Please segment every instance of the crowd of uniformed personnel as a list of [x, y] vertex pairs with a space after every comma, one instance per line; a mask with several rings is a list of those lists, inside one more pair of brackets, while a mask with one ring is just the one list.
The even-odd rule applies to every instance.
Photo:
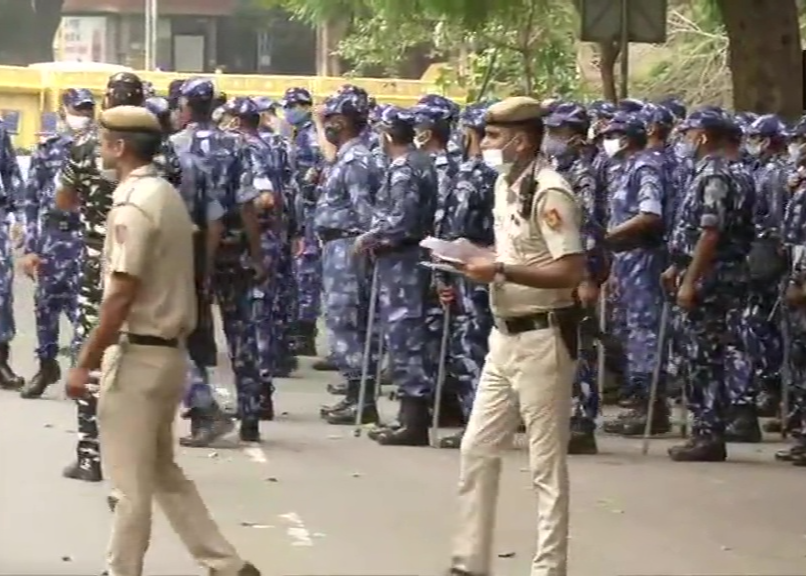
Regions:
[[[468, 419], [494, 321], [486, 285], [424, 267], [420, 241], [430, 236], [493, 248], [495, 219], [493, 185], [510, 167], [507, 148], [490, 148], [484, 143], [487, 102], [460, 106], [440, 95], [425, 95], [410, 109], [379, 104], [358, 86], [346, 85], [317, 106], [306, 88], [289, 89], [280, 102], [263, 97], [226, 99], [206, 77], [173, 82], [165, 99], [130, 72], [112, 75], [101, 107], [144, 106], [158, 118], [165, 132], [163, 149], [155, 162], [158, 172], [179, 190], [195, 225], [199, 327], [189, 340], [186, 412], [191, 431], [180, 443], [203, 448], [238, 425], [242, 441], [260, 440], [259, 421], [274, 419], [273, 379], [296, 370], [296, 355], [315, 355], [316, 321], [324, 313], [330, 354], [317, 368], [337, 370], [343, 381], [329, 389], [344, 399], [320, 410], [328, 424], [379, 423], [369, 436], [382, 445], [427, 446], [441, 357], [447, 373], [439, 409], [440, 426], [461, 428]], [[624, 351], [608, 358], [608, 366], [618, 377], [623, 414], [603, 424], [606, 432], [631, 436], [645, 433], [663, 434], [671, 430], [670, 403], [680, 386], [693, 418], [690, 439], [669, 451], [677, 461], [720, 461], [726, 459], [726, 442], [760, 442], [759, 416], [779, 416], [767, 425], [788, 430], [795, 442], [776, 457], [806, 466], [806, 439], [799, 434], [806, 420], [806, 119], [790, 127], [773, 115], [734, 114], [709, 105], [690, 112], [675, 98], [657, 104], [630, 99], [618, 103], [545, 100], [543, 153], [574, 189], [582, 209], [588, 274], [575, 293], [589, 319], [606, 299], [607, 334], [618, 336]], [[116, 182], [100, 163], [95, 100], [88, 90], [73, 87], [62, 94], [63, 131], [44, 137], [32, 156], [27, 181], [23, 183], [7, 133], [0, 158], [4, 208], [23, 222], [21, 269], [35, 279], [39, 371], [25, 382], [9, 367], [9, 344], [13, 338], [11, 240], [5, 227], [0, 248], [0, 385], [34, 399], [59, 380], [58, 318], [64, 312], [76, 328], [75, 349], [97, 321], [106, 220]], [[596, 346], [610, 339], [584, 321], [571, 422], [570, 454], [596, 454], [595, 430], [600, 408]], [[95, 396], [78, 400], [79, 440], [75, 459], [64, 475], [88, 481], [101, 480]], [[237, 415], [225, 413], [215, 400], [208, 374], [216, 359], [210, 303], [218, 304], [237, 391]], [[395, 385], [401, 403], [397, 422], [381, 426], [375, 402], [381, 381]], [[442, 439], [442, 447], [461, 447], [462, 432]]]

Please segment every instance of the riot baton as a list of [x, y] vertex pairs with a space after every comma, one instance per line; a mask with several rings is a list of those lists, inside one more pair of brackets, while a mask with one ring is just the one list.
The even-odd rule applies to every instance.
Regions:
[[[597, 383], [599, 402], [599, 414], [602, 414], [605, 389], [606, 365], [606, 360], [605, 347], [603, 342], [600, 338], [597, 344]], [[600, 289], [598, 308], [598, 321], [600, 334], [604, 334], [607, 328], [606, 297], [606, 283], [603, 283]]]
[[[369, 308], [367, 321], [367, 325], [362, 363], [362, 367], [354, 432], [353, 433], [354, 437], [360, 437], [362, 433], [362, 424], [363, 410], [366, 402], [367, 388], [369, 380], [369, 374], [371, 361], [373, 334], [377, 304], [378, 280], [378, 267], [373, 263]], [[376, 388], [378, 384], [376, 381]]]
[[451, 318], [451, 313], [449, 305], [443, 308], [443, 319], [442, 332], [439, 353], [438, 369], [435, 390], [434, 406], [430, 434], [430, 443], [432, 447], [439, 448], [439, 428], [440, 410], [444, 385], [446, 378], [446, 370]]
[[666, 343], [668, 330], [668, 321], [670, 306], [668, 299], [665, 299], [663, 305], [661, 314], [659, 335], [657, 347], [657, 356], [655, 365], [653, 370], [647, 414], [647, 419], [644, 431], [641, 451], [644, 456], [648, 455], [651, 429], [661, 376], [665, 360]]

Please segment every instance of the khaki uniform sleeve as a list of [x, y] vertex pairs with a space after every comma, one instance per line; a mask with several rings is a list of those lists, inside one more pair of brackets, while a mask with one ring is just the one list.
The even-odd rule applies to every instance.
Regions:
[[553, 260], [557, 260], [569, 255], [584, 253], [581, 237], [580, 222], [581, 218], [580, 209], [572, 195], [560, 189], [551, 188], [547, 189], [538, 189], [535, 209], [538, 226]]
[[144, 212], [138, 207], [128, 204], [115, 206], [112, 221], [112, 226], [108, 232], [112, 239], [112, 247], [109, 264], [109, 274], [119, 273], [141, 278], [152, 257], [153, 238], [156, 231], [153, 224]]

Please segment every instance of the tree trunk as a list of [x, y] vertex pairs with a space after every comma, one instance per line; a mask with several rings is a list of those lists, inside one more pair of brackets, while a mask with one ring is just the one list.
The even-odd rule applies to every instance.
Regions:
[[615, 67], [620, 51], [620, 47], [618, 41], [598, 43], [597, 47], [599, 54], [599, 72], [602, 85], [603, 97], [607, 100], [615, 103], [618, 99], [616, 86]]
[[803, 110], [803, 75], [797, 5], [795, 0], [717, 0], [729, 38], [729, 61], [732, 77], [734, 106], [736, 110], [763, 113], [776, 113], [793, 120], [799, 117]]
[[64, 0], [0, 0], [0, 13], [3, 17], [0, 21], [0, 61], [8, 65], [26, 65], [36, 62], [53, 61], [53, 40], [61, 18], [61, 10]]

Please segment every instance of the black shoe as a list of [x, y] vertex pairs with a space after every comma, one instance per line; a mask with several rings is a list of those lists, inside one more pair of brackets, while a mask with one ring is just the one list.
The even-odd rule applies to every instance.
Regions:
[[593, 455], [598, 454], [598, 448], [595, 435], [595, 423], [583, 418], [577, 416], [571, 418], [569, 443], [568, 444], [568, 455]]
[[60, 366], [57, 360], [53, 359], [41, 359], [38, 372], [25, 384], [20, 392], [21, 397], [27, 399], [40, 398], [48, 386], [58, 382], [61, 377], [61, 373]]
[[452, 449], [459, 449], [464, 435], [464, 430], [462, 430], [455, 434], [444, 437], [440, 439], [438, 444], [439, 448]]
[[[650, 435], [654, 436], [668, 433], [671, 429], [670, 411], [667, 403], [665, 399], [658, 399], [653, 410], [652, 421], [650, 428]], [[648, 408], [642, 408], [637, 410], [634, 417], [620, 420], [621, 426], [621, 435], [626, 436], [642, 436], [645, 432], [647, 422], [648, 412]]]
[[333, 395], [340, 396], [346, 395], [348, 390], [348, 386], [346, 382], [341, 382], [335, 384], [331, 383], [327, 385], [327, 392]]
[[731, 418], [726, 427], [725, 434], [725, 441], [739, 443], [758, 443], [762, 441], [762, 436], [757, 415], [756, 407], [753, 405], [742, 405], [738, 406], [734, 406], [731, 412]]
[[5, 389], [16, 390], [20, 388], [25, 384], [24, 379], [16, 374], [11, 368], [9, 364], [10, 350], [10, 346], [7, 342], [3, 344], [0, 344], [0, 388]]
[[334, 363], [327, 359], [323, 359], [317, 361], [312, 364], [312, 368], [317, 371], [338, 371], [338, 367]]
[[401, 397], [400, 416], [401, 427], [395, 430], [389, 429], [378, 434], [376, 441], [381, 445], [398, 446], [425, 446], [429, 445], [430, 412], [428, 408], [428, 403], [425, 399], [417, 398]]
[[671, 460], [679, 462], [722, 462], [726, 460], [727, 456], [725, 441], [721, 438], [706, 436], [694, 436], [685, 444], [676, 446], [669, 448], [668, 453]]
[[95, 461], [87, 459], [81, 459], [75, 461], [63, 469], [62, 475], [66, 478], [80, 480], [88, 482], [99, 482], [103, 480], [100, 461]]
[[367, 436], [372, 440], [377, 440], [379, 435], [383, 434], [389, 431], [396, 431], [402, 427], [399, 422], [394, 422], [387, 425], [385, 424], [380, 424], [368, 431]]
[[345, 397], [335, 404], [331, 405], [322, 406], [320, 409], [320, 417], [325, 418], [332, 413], [340, 411], [352, 405], [353, 401]]
[[[355, 425], [358, 412], [358, 408], [357, 403], [351, 402], [341, 409], [330, 412], [324, 417], [328, 424], [335, 425]], [[380, 421], [376, 406], [373, 404], [365, 405], [361, 415], [361, 424], [376, 424]]]
[[195, 448], [204, 448], [208, 447], [217, 440], [229, 433], [234, 429], [234, 423], [233, 419], [225, 414], [217, 406], [205, 411], [196, 408], [191, 410], [191, 435], [179, 439], [179, 446]]
[[261, 396], [260, 403], [258, 411], [258, 417], [260, 421], [273, 421], [275, 417], [275, 413], [273, 401], [273, 396]]
[[806, 457], [806, 441], [798, 439], [794, 444], [787, 448], [779, 450], [775, 453], [775, 460], [783, 462], [792, 462]]
[[260, 435], [259, 420], [255, 419], [251, 419], [247, 420], [241, 420], [240, 424], [239, 435], [240, 440], [244, 442], [260, 442]]
[[280, 358], [279, 358], [274, 368], [273, 377], [284, 378], [289, 377], [299, 368], [298, 359], [290, 353]]

